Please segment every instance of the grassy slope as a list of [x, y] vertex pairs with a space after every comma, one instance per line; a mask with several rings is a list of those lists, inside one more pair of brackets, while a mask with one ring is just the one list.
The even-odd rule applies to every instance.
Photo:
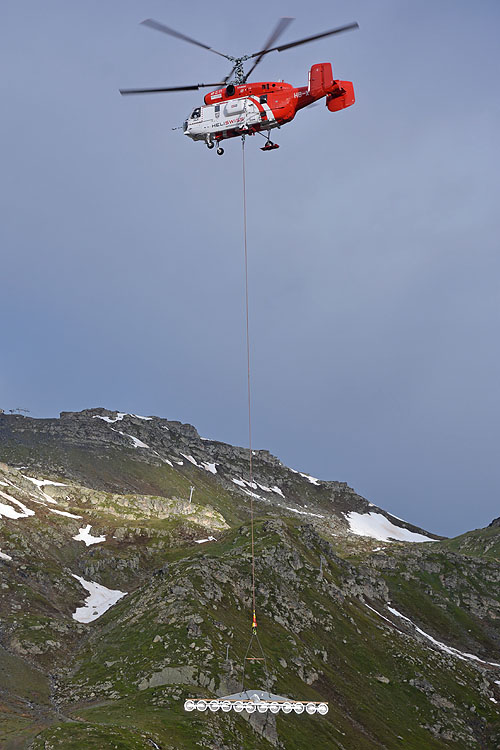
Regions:
[[[50, 692], [47, 676], [22, 659], [8, 652], [0, 645], [0, 746], [5, 750], [16, 750], [25, 746], [27, 740], [42, 729], [51, 719]], [[34, 712], [31, 707], [36, 707]]]
[[[279, 736], [287, 750], [299, 750], [312, 743], [318, 748], [341, 748], [359, 750], [378, 747], [437, 748], [464, 748], [463, 742], [433, 738], [423, 726], [437, 723], [457, 727], [457, 711], [436, 708], [429, 698], [408, 682], [420, 673], [432, 684], [433, 692], [459, 707], [464, 728], [472, 718], [489, 726], [485, 733], [498, 731], [498, 716], [494, 706], [479, 693], [480, 676], [470, 665], [444, 656], [385, 626], [384, 622], [353, 598], [333, 602], [328, 585], [341, 579], [345, 572], [341, 561], [332, 560], [326, 565], [323, 585], [317, 582], [318, 551], [301, 546], [298, 526], [291, 524], [283, 535], [261, 527], [259, 538], [260, 553], [292, 554], [298, 547], [302, 561], [310, 565], [290, 574], [268, 571], [260, 594], [269, 600], [260, 618], [263, 643], [278, 692], [303, 699], [329, 699], [331, 711], [326, 718], [278, 717]], [[247, 747], [260, 747], [242, 718], [233, 716], [187, 715], [182, 710], [182, 701], [189, 695], [212, 695], [211, 690], [187, 686], [174, 689], [152, 688], [137, 692], [137, 683], [164, 663], [167, 643], [167, 662], [172, 665], [193, 665], [218, 685], [227, 638], [231, 639], [234, 668], [242, 661], [248, 638], [248, 612], [240, 608], [248, 596], [245, 552], [249, 540], [234, 531], [220, 544], [178, 561], [165, 576], [159, 577], [101, 618], [100, 625], [82, 653], [72, 686], [96, 689], [99, 698], [99, 685], [108, 680], [121, 697], [110, 706], [79, 708], [73, 713], [90, 724], [105, 723], [147, 733], [169, 747], [195, 748], [200, 738], [218, 726], [230, 748], [238, 731]], [[173, 585], [184, 585], [187, 573], [194, 584], [193, 592], [186, 592], [189, 614], [198, 613], [204, 620], [199, 638], [187, 634], [184, 620], [172, 623], [165, 605]], [[312, 624], [293, 636], [293, 613], [285, 626], [272, 617], [274, 590], [281, 605], [296, 599], [300, 591], [300, 604], [315, 616]], [[217, 573], [230, 558], [232, 572], [242, 577], [243, 597], [239, 599], [234, 584], [227, 582], [221, 598], [206, 601], [207, 591], [217, 586]], [[306, 685], [296, 659], [301, 660], [309, 672], [316, 670], [320, 677], [311, 685]], [[64, 727], [65, 743], [73, 731], [79, 737], [84, 728]], [[100, 740], [86, 735], [87, 747], [99, 747]], [[263, 676], [256, 667], [254, 681], [262, 685]], [[318, 652], [318, 642], [328, 655], [326, 663]], [[388, 676], [389, 683], [379, 682], [379, 676]], [[264, 571], [260, 565], [259, 577], [264, 578]], [[164, 641], [153, 643], [158, 634]], [[198, 575], [202, 567], [206, 577]]]
[[496, 561], [500, 560], [500, 527], [488, 527], [481, 529], [475, 530], [446, 541], [445, 546], [450, 549], [461, 553], [475, 557], [489, 558]]

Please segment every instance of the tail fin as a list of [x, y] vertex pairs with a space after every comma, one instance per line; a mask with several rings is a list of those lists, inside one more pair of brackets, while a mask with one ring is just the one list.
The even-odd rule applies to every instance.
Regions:
[[331, 63], [320, 63], [312, 66], [309, 75], [308, 93], [313, 97], [318, 98], [326, 95], [330, 91], [331, 91], [334, 85], [333, 75]]
[[312, 66], [309, 73], [308, 93], [316, 99], [325, 96], [328, 109], [332, 112], [338, 111], [354, 104], [355, 100], [354, 90], [352, 82], [346, 81], [334, 81], [331, 63], [320, 63]]

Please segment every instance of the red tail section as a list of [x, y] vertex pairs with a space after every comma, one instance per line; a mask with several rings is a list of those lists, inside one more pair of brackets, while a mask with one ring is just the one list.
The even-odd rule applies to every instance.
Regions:
[[332, 112], [338, 111], [354, 104], [355, 100], [354, 90], [352, 82], [346, 81], [334, 81], [331, 63], [320, 63], [312, 66], [310, 70], [309, 77], [308, 94], [315, 99], [325, 96], [328, 109]]
[[335, 83], [339, 88], [332, 93], [328, 94], [326, 99], [327, 107], [331, 112], [338, 111], [353, 105], [355, 101], [354, 88], [352, 82], [346, 81], [336, 81]]
[[308, 93], [315, 98], [318, 98], [326, 95], [330, 91], [331, 91], [334, 85], [333, 75], [331, 63], [320, 63], [312, 66], [309, 75]]

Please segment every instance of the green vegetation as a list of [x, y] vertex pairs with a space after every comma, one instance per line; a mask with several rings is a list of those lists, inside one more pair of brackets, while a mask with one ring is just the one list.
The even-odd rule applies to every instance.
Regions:
[[[182, 708], [186, 697], [209, 697], [239, 691], [251, 628], [251, 565], [248, 502], [231, 484], [186, 462], [181, 466], [144, 460], [135, 450], [113, 447], [94, 453], [70, 444], [54, 446], [39, 442], [24, 456], [22, 444], [6, 446], [15, 460], [62, 466], [77, 482], [61, 478], [66, 486], [48, 488], [61, 509], [83, 517], [77, 520], [51, 513], [47, 505], [37, 504], [35, 517], [0, 522], [2, 546], [14, 561], [0, 561], [0, 626], [4, 649], [0, 648], [0, 746], [6, 750], [145, 749], [158, 745], [163, 750], [263, 750], [279, 739], [279, 750], [373, 750], [377, 748], [419, 750], [494, 748], [500, 745], [500, 720], [498, 711], [500, 670], [448, 655], [417, 635], [413, 627], [389, 613], [388, 602], [437, 640], [492, 662], [500, 662], [498, 529], [486, 529], [434, 544], [386, 544], [381, 552], [375, 540], [339, 534], [338, 519], [282, 515], [282, 501], [258, 505], [255, 536], [259, 638], [267, 658], [267, 672], [262, 662], [247, 662], [244, 686], [265, 688], [269, 681], [273, 692], [304, 700], [328, 700], [328, 716], [278, 716], [264, 727], [235, 714], [187, 713]], [[311, 484], [277, 464], [272, 467], [287, 498], [300, 496], [319, 513], [350, 500], [351, 495]], [[90, 625], [75, 622], [71, 615], [87, 595], [71, 573], [129, 593]], [[17, 486], [8, 490], [26, 504], [38, 500], [32, 482], [0, 468], [0, 474]], [[80, 527], [91, 524], [93, 534], [106, 535], [106, 542], [88, 547], [72, 539]], [[211, 535], [218, 540], [201, 546], [194, 541]], [[189, 486], [195, 485], [194, 502], [188, 506]]]
[[[261, 596], [267, 600], [259, 615], [261, 638], [277, 692], [302, 699], [330, 700], [330, 712], [326, 718], [278, 717], [278, 733], [287, 750], [299, 750], [314, 737], [315, 747], [374, 748], [381, 742], [385, 747], [431, 748], [464, 748], [472, 722], [480, 720], [491, 733], [497, 725], [498, 711], [480, 689], [481, 680], [472, 665], [448, 657], [391, 628], [355, 598], [332, 601], [332, 588], [348, 571], [343, 560], [333, 557], [324, 565], [322, 582], [318, 581], [319, 550], [301, 544], [302, 528], [298, 521], [278, 524], [262, 521], [257, 524], [258, 574]], [[188, 695], [213, 695], [226, 679], [241, 679], [241, 668], [249, 632], [248, 602], [250, 595], [248, 573], [248, 535], [234, 529], [218, 544], [176, 560], [164, 575], [160, 575], [101, 618], [101, 626], [89, 639], [67, 689], [92, 702], [116, 697], [104, 707], [78, 709], [78, 718], [154, 731], [163, 743], [169, 740], [174, 747], [192, 748], [214, 723], [229, 743], [234, 726], [244, 737], [249, 725], [239, 717], [187, 715], [181, 705]], [[439, 607], [423, 597], [398, 603], [405, 612], [423, 608], [436, 627], [447, 627], [448, 615], [439, 616]], [[168, 685], [147, 689], [148, 681], [161, 673], [166, 664], [192, 678], [192, 686]], [[265, 676], [260, 665], [247, 669], [248, 684], [263, 684]], [[429, 735], [428, 726], [453, 727], [457, 739]], [[428, 694], [411, 684], [421, 674], [431, 687]], [[171, 595], [175, 586], [182, 588], [181, 603]], [[231, 644], [230, 665], [224, 661], [226, 642]], [[199, 632], [189, 630], [189, 623], [198, 618]]]
[[447, 540], [443, 543], [445, 547], [465, 555], [476, 557], [487, 558], [498, 561], [500, 560], [500, 527], [489, 527], [469, 532], [453, 539]]

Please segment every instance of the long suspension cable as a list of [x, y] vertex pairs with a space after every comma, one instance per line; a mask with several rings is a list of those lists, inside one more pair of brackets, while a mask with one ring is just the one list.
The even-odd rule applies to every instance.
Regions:
[[[247, 379], [248, 413], [249, 459], [249, 476], [250, 486], [253, 490], [253, 463], [252, 440], [251, 399], [250, 335], [249, 330], [249, 298], [248, 265], [247, 226], [246, 185], [245, 156], [245, 136], [242, 135], [242, 169], [243, 191], [243, 220], [244, 242], [245, 288], [246, 347], [247, 351]], [[262, 656], [256, 658], [263, 661], [267, 686], [269, 690], [269, 676], [265, 654], [257, 634], [255, 575], [254, 515], [254, 506], [253, 495], [250, 493], [251, 539], [252, 579], [252, 635], [246, 651], [243, 664], [242, 685], [242, 692], [244, 688], [247, 658], [253, 641], [256, 640]]]
[[[250, 485], [253, 484], [252, 424], [251, 419], [251, 378], [250, 355], [249, 312], [248, 258], [247, 241], [247, 217], [246, 194], [245, 148], [245, 136], [242, 136], [242, 169], [243, 191], [243, 222], [244, 244], [245, 286], [246, 337], [247, 359], [247, 381], [248, 403], [248, 423], [249, 445], [249, 475]], [[253, 614], [252, 625], [253, 631], [256, 635], [257, 622], [256, 617], [255, 576], [254, 522], [253, 495], [250, 495], [251, 535], [252, 579], [252, 608]]]

